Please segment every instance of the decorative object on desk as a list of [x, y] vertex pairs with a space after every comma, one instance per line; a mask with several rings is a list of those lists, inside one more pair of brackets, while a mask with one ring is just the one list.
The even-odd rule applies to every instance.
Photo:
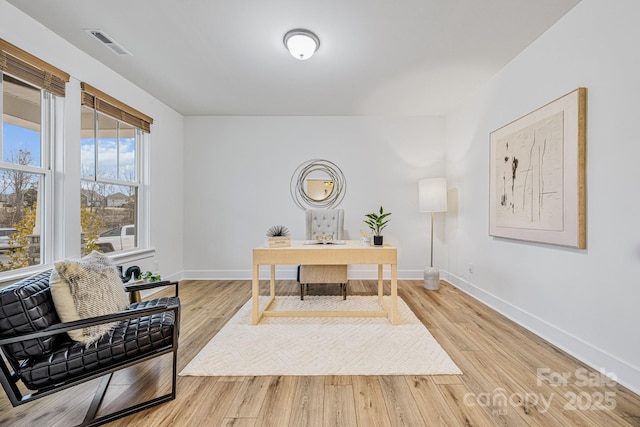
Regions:
[[291, 245], [291, 242], [288, 228], [282, 225], [274, 225], [267, 230], [265, 237], [265, 247], [286, 247]]
[[270, 237], [279, 237], [288, 236], [291, 234], [290, 233], [287, 227], [282, 225], [274, 225], [268, 229], [266, 235]]
[[159, 274], [155, 274], [149, 271], [147, 271], [139, 275], [137, 279], [140, 280], [151, 282], [157, 282], [161, 280], [161, 275]]
[[385, 228], [390, 220], [386, 218], [392, 213], [388, 212], [384, 212], [383, 206], [380, 206], [379, 213], [375, 212], [370, 213], [365, 215], [367, 219], [363, 220], [369, 227], [373, 233], [373, 240], [375, 246], [381, 246], [383, 243], [383, 237], [380, 232]]
[[586, 127], [586, 88], [579, 88], [490, 133], [490, 145], [489, 232], [491, 236], [563, 245], [582, 249], [586, 248], [586, 192], [585, 187]]
[[[242, 307], [187, 365], [181, 372], [179, 376], [252, 376], [275, 375], [460, 375], [461, 371], [425, 326], [415, 315], [403, 300], [398, 298], [399, 320], [398, 325], [392, 325], [387, 318], [379, 317], [306, 317], [302, 318], [270, 317], [263, 319], [258, 327], [251, 324], [251, 299]], [[281, 296], [273, 303], [276, 311], [304, 310], [321, 311], [347, 310], [356, 311], [379, 310], [380, 303], [377, 296], [351, 296], [346, 301], [340, 296], [321, 296], [307, 295], [303, 301], [293, 296]], [[269, 296], [260, 296], [260, 306], [264, 307], [268, 301]]]
[[[345, 240], [337, 239], [333, 239], [332, 236], [316, 236], [316, 238], [315, 239], [305, 240], [304, 243], [305, 245], [324, 244], [341, 245], [345, 245], [346, 241]], [[326, 237], [328, 238], [323, 238]]]
[[434, 212], [447, 212], [447, 187], [445, 178], [432, 178], [419, 180], [419, 208], [420, 212], [431, 212], [430, 257], [430, 266], [424, 270], [424, 288], [430, 290], [438, 290], [440, 286], [439, 281], [439, 270], [433, 266], [433, 238]]
[[365, 231], [361, 230], [360, 229], [361, 237], [361, 242], [363, 246], [370, 246], [371, 244], [371, 238]]
[[334, 240], [334, 236], [333, 234], [329, 234], [327, 235], [316, 235], [314, 236], [316, 241], [323, 242], [329, 242]]
[[338, 166], [327, 160], [317, 159], [313, 159], [301, 164], [293, 173], [290, 183], [290, 189], [293, 200], [301, 209], [305, 210], [308, 208], [331, 208], [339, 205], [346, 193], [346, 183], [344, 175]]

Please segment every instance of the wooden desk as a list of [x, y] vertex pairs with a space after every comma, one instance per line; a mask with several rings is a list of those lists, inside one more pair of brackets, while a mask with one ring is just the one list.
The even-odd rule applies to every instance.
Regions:
[[[292, 241], [289, 247], [274, 248], [260, 247], [253, 249], [252, 299], [252, 321], [254, 325], [258, 324], [262, 317], [353, 317], [361, 316], [366, 317], [389, 317], [391, 323], [395, 325], [398, 321], [397, 294], [397, 249], [389, 245], [381, 246], [362, 246], [361, 241], [346, 241], [346, 245], [318, 244], [305, 246], [303, 241]], [[378, 264], [378, 297], [384, 310], [376, 311], [296, 311], [281, 312], [269, 310], [275, 299], [275, 265], [348, 265], [351, 264]], [[259, 306], [259, 265], [270, 265], [270, 298], [264, 310], [260, 313]], [[389, 304], [383, 299], [383, 267], [386, 263], [391, 266], [391, 299]]]

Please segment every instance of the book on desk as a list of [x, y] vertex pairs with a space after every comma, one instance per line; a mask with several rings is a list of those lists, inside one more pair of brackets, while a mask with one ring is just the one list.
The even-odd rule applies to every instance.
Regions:
[[345, 245], [347, 241], [343, 240], [306, 240], [305, 239], [304, 244], [305, 245], [325, 244], [340, 245]]

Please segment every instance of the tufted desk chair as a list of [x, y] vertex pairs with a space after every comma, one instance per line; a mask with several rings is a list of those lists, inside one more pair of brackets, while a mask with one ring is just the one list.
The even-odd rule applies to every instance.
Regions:
[[[333, 240], [343, 240], [344, 218], [344, 209], [321, 209], [315, 210], [311, 209], [305, 211], [306, 233], [306, 240], [316, 240], [319, 236], [323, 238], [330, 235]], [[300, 284], [300, 296], [302, 301], [304, 299], [305, 285], [313, 284], [336, 283], [340, 284], [342, 297], [346, 300], [347, 290], [347, 265], [302, 265], [300, 268], [299, 280]]]

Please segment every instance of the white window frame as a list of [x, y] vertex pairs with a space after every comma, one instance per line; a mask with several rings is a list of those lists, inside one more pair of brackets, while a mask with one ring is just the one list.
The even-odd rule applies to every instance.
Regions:
[[[148, 153], [150, 134], [134, 126], [136, 145], [136, 181], [127, 181], [98, 177], [94, 169], [94, 175], [81, 175], [81, 180], [98, 182], [108, 184], [137, 187], [137, 210], [136, 221], [137, 247], [132, 249], [109, 252], [105, 254], [115, 262], [122, 263], [153, 257], [156, 251], [150, 246], [150, 233], [149, 168], [150, 157]], [[87, 106], [81, 106], [81, 109], [87, 108], [93, 110], [94, 116], [94, 139], [97, 150], [98, 136], [98, 113], [124, 124], [124, 122]], [[99, 166], [96, 151], [95, 168]], [[78, 195], [82, 186], [78, 185]]]
[[[59, 97], [44, 89], [38, 88], [30, 83], [24, 82], [40, 91], [41, 101], [40, 115], [41, 113], [40, 136], [41, 140], [40, 167], [7, 163], [0, 159], [0, 168], [22, 171], [42, 176], [42, 185], [39, 191], [39, 199], [40, 203], [44, 202], [42, 206], [38, 206], [41, 228], [40, 232], [41, 260], [40, 264], [3, 272], [0, 272], [0, 282], [17, 280], [42, 270], [53, 262], [55, 254], [54, 249], [53, 220], [54, 192], [55, 186], [53, 170], [55, 145], [57, 141], [64, 143], [57, 130], [62, 128], [63, 113], [62, 115], [63, 97]], [[0, 71], [0, 123], [4, 123], [2, 116], [3, 108], [4, 74], [8, 74], [13, 78], [24, 81], [10, 74]], [[0, 153], [2, 152], [3, 142], [3, 133], [0, 128]]]

